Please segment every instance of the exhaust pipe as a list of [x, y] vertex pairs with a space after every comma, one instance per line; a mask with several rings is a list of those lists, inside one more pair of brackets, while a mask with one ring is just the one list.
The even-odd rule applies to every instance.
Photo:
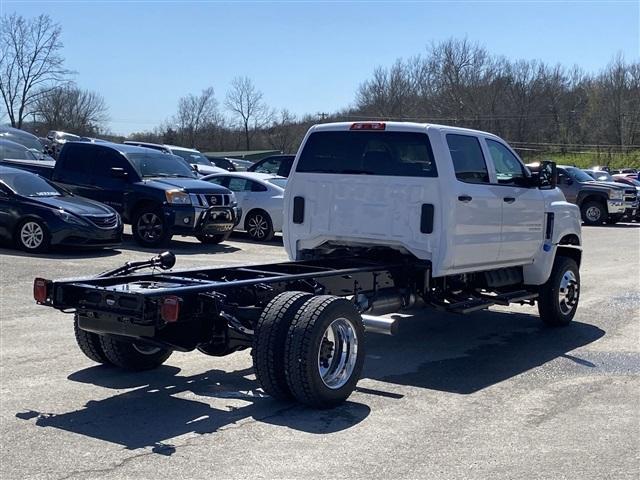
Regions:
[[398, 323], [396, 319], [364, 314], [361, 315], [365, 329], [368, 332], [383, 334], [388, 335], [393, 335], [397, 334], [398, 328]]

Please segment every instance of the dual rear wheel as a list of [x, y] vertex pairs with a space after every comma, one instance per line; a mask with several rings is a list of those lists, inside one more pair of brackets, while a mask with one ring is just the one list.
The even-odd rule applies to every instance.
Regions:
[[293, 399], [315, 408], [331, 408], [345, 401], [353, 391], [360, 376], [364, 360], [364, 329], [361, 317], [352, 303], [345, 299], [327, 295], [315, 296], [302, 292], [286, 292], [277, 296], [267, 305], [258, 322], [255, 332], [253, 354], [254, 367], [258, 381], [266, 393], [278, 399]]

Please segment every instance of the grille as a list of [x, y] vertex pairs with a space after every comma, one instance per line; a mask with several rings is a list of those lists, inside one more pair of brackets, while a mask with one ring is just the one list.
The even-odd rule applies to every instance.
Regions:
[[117, 215], [113, 214], [109, 214], [105, 215], [87, 215], [83, 217], [87, 219], [97, 226], [101, 228], [112, 228], [116, 226], [118, 222], [117, 221]]
[[634, 189], [626, 189], [625, 192], [625, 202], [635, 202], [637, 199], [637, 191]]
[[210, 206], [228, 206], [230, 203], [230, 196], [225, 194], [204, 194], [201, 196], [204, 204]]

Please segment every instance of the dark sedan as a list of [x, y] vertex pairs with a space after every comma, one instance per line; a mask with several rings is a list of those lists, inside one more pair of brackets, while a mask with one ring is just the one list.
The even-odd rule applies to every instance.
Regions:
[[14, 244], [25, 251], [34, 252], [43, 252], [55, 245], [90, 247], [106, 247], [118, 245], [121, 241], [123, 227], [120, 217], [112, 208], [100, 203], [72, 195], [36, 174], [15, 168], [0, 166], [0, 239]]

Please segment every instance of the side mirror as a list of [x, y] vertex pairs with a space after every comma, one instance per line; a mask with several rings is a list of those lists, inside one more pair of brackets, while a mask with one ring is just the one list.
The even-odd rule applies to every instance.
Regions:
[[549, 161], [542, 161], [539, 168], [538, 183], [538, 188], [542, 190], [548, 190], [555, 189], [557, 185], [557, 178], [556, 163]]
[[111, 171], [111, 176], [114, 178], [122, 179], [126, 179], [128, 177], [128, 173], [123, 169], [125, 168], [117, 167], [113, 167], [109, 170]]

